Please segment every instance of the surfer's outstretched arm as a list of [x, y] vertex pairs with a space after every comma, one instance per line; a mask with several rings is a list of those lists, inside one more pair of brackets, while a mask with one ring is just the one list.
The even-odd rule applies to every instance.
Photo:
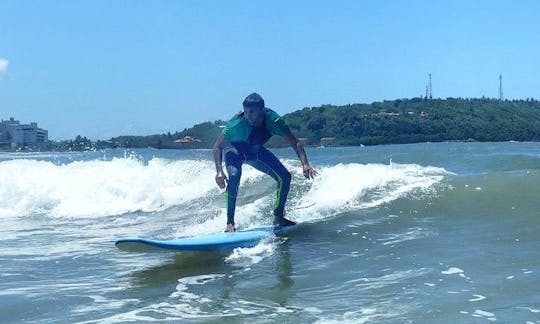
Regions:
[[318, 174], [316, 170], [309, 164], [303, 143], [297, 139], [297, 137], [293, 133], [289, 131], [284, 137], [295, 151], [302, 164], [303, 172], [304, 176], [308, 179], [312, 179]]

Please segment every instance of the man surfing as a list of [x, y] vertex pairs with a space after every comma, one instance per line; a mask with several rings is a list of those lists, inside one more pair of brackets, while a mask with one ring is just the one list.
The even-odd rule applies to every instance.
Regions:
[[[283, 136], [295, 151], [302, 165], [304, 176], [308, 179], [313, 179], [317, 174], [316, 170], [309, 164], [303, 145], [290, 130], [282, 118], [274, 111], [265, 107], [264, 99], [258, 93], [252, 93], [243, 100], [243, 112], [236, 115], [227, 123], [222, 133], [217, 139], [213, 148], [213, 155], [217, 173], [214, 180], [221, 189], [226, 188], [227, 220], [226, 232], [235, 232], [234, 216], [243, 163], [245, 163], [271, 176], [277, 183], [276, 201], [273, 213], [275, 225], [284, 226], [296, 225], [296, 223], [285, 218], [285, 204], [290, 187], [291, 175], [275, 155], [263, 146], [273, 135]], [[224, 156], [228, 179], [225, 175], [222, 166]]]

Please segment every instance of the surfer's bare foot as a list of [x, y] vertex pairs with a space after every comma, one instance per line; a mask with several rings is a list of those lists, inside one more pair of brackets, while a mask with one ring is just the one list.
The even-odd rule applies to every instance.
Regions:
[[225, 232], [235, 232], [236, 230], [233, 224], [227, 224], [227, 226], [225, 230]]

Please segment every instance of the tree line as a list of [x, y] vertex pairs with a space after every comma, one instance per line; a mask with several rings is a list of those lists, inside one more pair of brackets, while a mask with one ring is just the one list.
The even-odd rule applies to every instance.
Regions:
[[308, 143], [317, 143], [321, 137], [336, 137], [335, 145], [364, 145], [451, 141], [540, 141], [540, 102], [533, 99], [505, 101], [485, 98], [475, 99], [452, 98], [442, 99], [434, 99], [412, 98], [362, 104], [357, 104], [342, 106], [325, 105], [317, 108], [305, 108], [284, 116], [289, 125], [299, 136], [308, 138]]
[[[421, 142], [458, 141], [540, 141], [540, 102], [531, 98], [524, 100], [499, 100], [488, 98], [455, 98], [437, 99], [412, 98], [408, 99], [388, 100], [369, 104], [331, 105], [323, 105], [319, 107], [307, 107], [282, 116], [292, 131], [309, 145], [321, 145], [321, 138], [331, 138], [325, 144], [342, 146], [416, 143]], [[84, 137], [79, 136], [74, 140], [57, 143], [57, 150], [72, 150], [99, 149], [111, 147], [120, 148], [175, 148], [180, 149], [211, 148], [226, 121], [214, 121], [201, 123], [174, 133], [161, 134], [146, 136], [118, 136], [105, 141], [93, 142]], [[287, 145], [275, 136], [268, 145], [272, 147]]]

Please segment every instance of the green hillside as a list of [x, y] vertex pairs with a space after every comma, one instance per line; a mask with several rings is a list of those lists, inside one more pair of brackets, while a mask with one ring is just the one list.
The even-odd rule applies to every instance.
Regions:
[[[475, 99], [450, 98], [444, 99], [431, 99], [414, 98], [377, 102], [366, 104], [354, 104], [342, 106], [327, 105], [302, 109], [283, 116], [291, 129], [298, 137], [305, 138], [308, 145], [320, 145], [320, 138], [331, 137], [325, 144], [334, 145], [374, 145], [378, 144], [450, 141], [540, 141], [540, 102], [533, 99], [505, 101], [485, 98]], [[100, 143], [119, 147], [192, 148], [210, 148], [221, 130], [219, 126], [224, 125], [223, 121], [203, 123], [173, 134], [167, 134], [147, 136], [123, 136], [113, 138], [109, 141]], [[269, 146], [280, 146], [285, 144], [276, 137], [269, 142]]]

